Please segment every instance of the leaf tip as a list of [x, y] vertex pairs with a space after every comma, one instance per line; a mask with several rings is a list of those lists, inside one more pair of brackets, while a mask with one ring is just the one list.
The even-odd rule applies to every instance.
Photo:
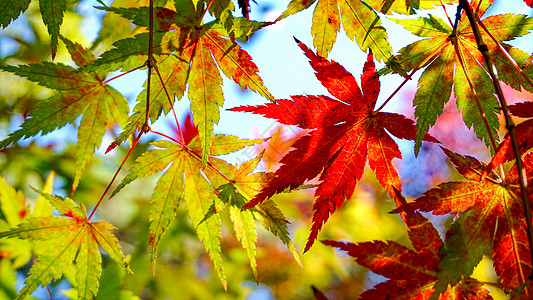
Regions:
[[328, 299], [315, 285], [311, 285], [311, 288], [313, 292], [313, 294], [316, 300], [328, 300]]
[[105, 154], [106, 154], [114, 149], [118, 146], [118, 143], [115, 141], [113, 141], [108, 147], [105, 152]]

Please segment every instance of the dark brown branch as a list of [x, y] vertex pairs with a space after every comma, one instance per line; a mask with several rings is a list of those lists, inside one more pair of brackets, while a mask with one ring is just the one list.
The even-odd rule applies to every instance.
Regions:
[[153, 21], [154, 23], [153, 16], [153, 7], [154, 5], [153, 0], [149, 0], [149, 41], [148, 58], [146, 62], [147, 67], [148, 71], [147, 88], [146, 114], [145, 122], [141, 130], [141, 134], [148, 132], [150, 128], [149, 125], [149, 110], [150, 106], [151, 86], [151, 77], [152, 69], [155, 63], [153, 56], [153, 36], [154, 30]]
[[[476, 19], [467, 1], [468, 0], [460, 0], [460, 5], [465, 11], [471, 25], [478, 48], [482, 54], [487, 66], [487, 70], [491, 78], [505, 118], [506, 126], [510, 136], [513, 149], [516, 160], [516, 164], [519, 177], [519, 182], [527, 226], [527, 232], [529, 243], [530, 255], [533, 262], [533, 234], [531, 210], [527, 193], [527, 178], [521, 157], [515, 131], [515, 124], [512, 119], [500, 85], [496, 69], [490, 56], [487, 45], [484, 42], [477, 26]], [[533, 272], [529, 275], [529, 279], [533, 279]]]

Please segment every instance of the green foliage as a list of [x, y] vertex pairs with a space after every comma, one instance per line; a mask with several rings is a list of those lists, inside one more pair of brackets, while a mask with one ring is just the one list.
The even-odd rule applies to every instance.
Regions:
[[[533, 177], [519, 178], [533, 172], [533, 123], [530, 119], [516, 126], [507, 119], [533, 117], [529, 101], [507, 107], [497, 87], [501, 81], [507, 94], [533, 90], [532, 49], [518, 49], [518, 40], [530, 46], [533, 18], [513, 10], [497, 15], [490, 10], [504, 1], [310, 0], [286, 0], [276, 21], [254, 20], [265, 3], [245, 0], [126, 0], [104, 1], [80, 14], [86, 1], [47, 0], [4, 0], [0, 6], [0, 44], [8, 40], [8, 54], [0, 53], [0, 135], [0, 300], [39, 297], [39, 288], [74, 299], [243, 299], [265, 284], [277, 299], [327, 298], [331, 289], [347, 298], [496, 299], [495, 289], [518, 298], [531, 295], [532, 247], [529, 201], [521, 199]], [[313, 50], [296, 40], [329, 96], [293, 91], [290, 99], [275, 100], [259, 70], [249, 45], [260, 40], [261, 33], [307, 9], [313, 9], [312, 18], [302, 25], [312, 34]], [[240, 138], [218, 126], [223, 116], [245, 111], [276, 119], [279, 124], [300, 128], [291, 136], [283, 136], [280, 129], [270, 138]], [[367, 57], [359, 82], [341, 63], [331, 59], [341, 29]], [[268, 104], [247, 103], [227, 113], [227, 82]], [[111, 85], [140, 72], [148, 76], [133, 96]], [[103, 25], [92, 43], [87, 43], [82, 25], [93, 12]], [[413, 97], [396, 97], [396, 93], [419, 73]], [[417, 40], [394, 49], [392, 36], [411, 32]], [[448, 136], [463, 127], [471, 129], [471, 139], [460, 143]], [[443, 227], [418, 212], [452, 216]], [[389, 279], [367, 290], [370, 270]], [[361, 267], [333, 252], [330, 246], [346, 251]], [[383, 93], [397, 78], [404, 81], [390, 96]], [[478, 270], [485, 255], [489, 255], [493, 268]], [[414, 140], [415, 160], [406, 149], [404, 140]], [[480, 141], [484, 148], [475, 154], [472, 140]], [[403, 27], [403, 33], [393, 32], [390, 20]], [[19, 288], [15, 274], [24, 275], [24, 285]], [[511, 132], [499, 144], [503, 126]], [[448, 102], [456, 101], [457, 110], [450, 114]], [[185, 104], [185, 122], [176, 110]], [[488, 279], [478, 279], [476, 273], [493, 273]], [[422, 140], [442, 144], [441, 148], [422, 144]], [[280, 39], [286, 52], [295, 45]], [[277, 67], [280, 73], [294, 67], [290, 64]], [[413, 106], [414, 122], [405, 116]], [[281, 60], [273, 55], [266, 58], [274, 64]], [[106, 157], [97, 149], [108, 145]], [[457, 9], [456, 16], [441, 13]], [[300, 258], [300, 246], [308, 253]], [[366, 161], [374, 172], [365, 171]], [[313, 241], [326, 238], [325, 245]], [[258, 48], [271, 49], [264, 42]]]

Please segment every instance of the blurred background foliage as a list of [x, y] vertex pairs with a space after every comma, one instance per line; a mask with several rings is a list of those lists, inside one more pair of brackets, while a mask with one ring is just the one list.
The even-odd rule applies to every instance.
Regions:
[[[285, 246], [267, 230], [260, 231], [257, 250], [258, 282], [254, 278], [245, 252], [231, 233], [232, 228], [227, 211], [222, 216], [224, 221], [222, 238], [224, 266], [228, 280], [228, 290], [224, 291], [186, 213], [181, 210], [161, 243], [156, 273], [152, 275], [148, 254], [148, 203], [157, 177], [153, 176], [134, 182], [111, 200], [105, 200], [98, 212], [96, 220], [109, 222], [118, 228], [115, 232], [130, 262], [134, 275], [127, 275], [105, 255], [98, 299], [312, 299], [311, 285], [315, 286], [332, 299], [350, 299], [384, 279], [355, 264], [347, 255], [318, 243], [302, 256], [303, 267], [299, 266]], [[69, 197], [75, 170], [75, 140], [72, 127], [66, 127], [44, 137], [25, 140], [0, 151], [0, 173], [3, 178], [0, 184], [0, 232], [10, 228], [32, 213], [37, 213], [38, 194], [30, 188], [45, 189], [48, 176], [54, 180], [47, 185], [55, 193]], [[395, 206], [371, 171], [366, 171], [352, 198], [332, 216], [320, 234], [319, 239], [345, 240], [354, 242], [374, 240], [394, 240], [409, 246], [406, 228], [397, 215], [389, 213]], [[94, 1], [69, 1], [61, 33], [67, 38], [90, 47], [98, 54], [109, 48], [114, 41], [128, 36], [137, 29], [128, 21], [116, 15], [93, 10]], [[49, 37], [40, 17], [37, 1], [32, 1], [29, 10], [0, 33], [0, 64], [26, 64], [50, 61]], [[416, 159], [409, 150], [402, 161], [395, 160], [409, 200], [441, 182], [461, 179], [444, 157], [437, 145], [426, 145]], [[48, 98], [50, 91], [30, 81], [0, 71], [0, 139], [4, 138], [22, 123], [38, 102]], [[32, 263], [32, 251], [27, 241], [4, 239], [0, 241], [0, 300], [14, 298]], [[127, 144], [106, 155], [99, 151], [88, 168], [74, 198], [92, 209], [128, 151]], [[291, 237], [300, 253], [308, 236], [312, 216], [313, 188], [279, 195], [273, 198], [290, 222]], [[439, 119], [433, 134], [453, 150], [486, 159], [489, 155], [482, 143], [476, 140], [474, 134], [462, 125], [453, 103], [447, 103], [449, 108]], [[274, 138], [252, 150], [254, 154], [264, 152], [263, 170], [274, 171], [281, 156], [289, 150], [291, 144], [302, 132], [275, 127], [268, 132]], [[68, 299], [76, 296], [68, 277], [34, 293], [36, 299]], [[490, 259], [486, 258], [476, 270], [476, 276], [484, 281], [496, 281]], [[148, 149], [150, 138], [141, 140], [118, 178], [123, 176], [135, 158]], [[113, 6], [122, 7], [147, 5], [149, 1], [115, 0]], [[66, 49], [61, 44], [55, 61], [71, 63]], [[430, 217], [442, 234], [449, 219]], [[81, 29], [91, 25], [98, 35], [94, 41]], [[253, 8], [265, 12], [270, 8], [259, 1]], [[519, 101], [520, 97], [532, 99], [530, 94], [515, 94], [513, 103]], [[102, 148], [118, 133], [111, 129]], [[87, 16], [87, 10], [92, 10], [100, 24]], [[402, 113], [412, 117], [412, 108], [406, 107]], [[506, 297], [492, 287], [494, 297]], [[400, 144], [402, 150], [412, 148], [412, 144]]]

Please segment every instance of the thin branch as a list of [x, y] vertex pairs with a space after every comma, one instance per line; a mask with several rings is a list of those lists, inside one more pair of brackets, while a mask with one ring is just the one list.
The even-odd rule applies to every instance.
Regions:
[[168, 100], [175, 119], [179, 134], [182, 142], [185, 142], [182, 130], [181, 129], [177, 115], [175, 111], [173, 103], [170, 95], [166, 87], [166, 85], [161, 75], [157, 66], [156, 64], [154, 67], [154, 68], [160, 80], [167, 97]]
[[106, 84], [113, 80], [114, 80], [130, 73], [135, 71], [139, 69], [144, 66], [139, 66], [133, 69], [116, 76], [111, 78], [104, 81], [103, 84]]
[[453, 26], [453, 23], [450, 18], [448, 14], [445, 6], [442, 0], [440, 0], [441, 6], [442, 7], [447, 18], [451, 26]]
[[146, 62], [148, 68], [147, 91], [146, 111], [145, 122], [142, 129], [141, 128], [141, 133], [149, 131], [149, 110], [150, 106], [151, 88], [151, 77], [152, 69], [155, 64], [155, 61], [153, 57], [153, 36], [154, 30], [153, 21], [154, 23], [153, 16], [153, 9], [154, 5], [153, 0], [149, 0], [149, 41], [148, 58]]
[[124, 165], [133, 150], [134, 149], [143, 133], [143, 131], [139, 132], [133, 144], [119, 167], [115, 173], [112, 179], [107, 186], [105, 190], [88, 218], [88, 221], [90, 221], [92, 217], [101, 203], [103, 199], [109, 190], [111, 186], [115, 180], [118, 174]]
[[[512, 119], [500, 85], [496, 69], [489, 54], [488, 48], [484, 42], [477, 26], [476, 19], [467, 1], [465, 0], [460, 0], [460, 5], [466, 12], [474, 34], [478, 48], [482, 54], [487, 65], [487, 70], [491, 78], [498, 98], [503, 111], [507, 129], [511, 138], [511, 142], [513, 147], [519, 179], [521, 193], [523, 205], [527, 226], [527, 234], [529, 243], [530, 256], [533, 262], [533, 234], [531, 210], [527, 192], [527, 178], [519, 150], [516, 134], [514, 129], [515, 125]], [[529, 279], [533, 279], [533, 272], [529, 275]]]
[[506, 49], [501, 46], [501, 45], [486, 27], [482, 21], [476, 18], [476, 19], [478, 23], [497, 45], [499, 50], [504, 54], [509, 61], [522, 76], [533, 88], [533, 83], [530, 79], [523, 71], [518, 65], [515, 61], [506, 50]]
[[416, 66], [400, 85], [396, 89], [384, 102], [376, 111], [381, 111], [384, 107], [399, 91], [412, 77], [416, 71], [417, 71], [421, 68], [429, 61], [433, 59], [446, 45], [445, 42], [438, 47], [430, 54]]

